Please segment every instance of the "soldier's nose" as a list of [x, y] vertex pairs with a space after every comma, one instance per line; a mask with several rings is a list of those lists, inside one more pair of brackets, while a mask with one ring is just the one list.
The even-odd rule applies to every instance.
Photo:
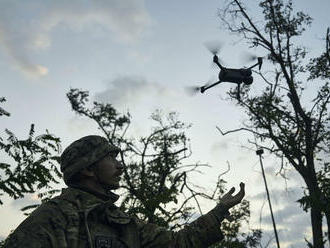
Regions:
[[123, 163], [118, 161], [117, 162], [117, 167], [119, 170], [123, 170], [124, 168]]

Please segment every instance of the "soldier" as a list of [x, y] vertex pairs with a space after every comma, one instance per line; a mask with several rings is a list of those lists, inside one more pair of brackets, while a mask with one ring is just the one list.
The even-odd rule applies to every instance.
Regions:
[[4, 247], [12, 248], [16, 247], [33, 248], [45, 247], [62, 248], [74, 248], [78, 247], [103, 248], [204, 248], [223, 239], [220, 227], [221, 222], [229, 214], [228, 210], [239, 203], [244, 196], [244, 184], [240, 183], [240, 191], [233, 197], [234, 187], [222, 198], [220, 203], [212, 210], [186, 226], [182, 230], [174, 232], [150, 223], [144, 223], [135, 218], [130, 216], [119, 210], [115, 203], [119, 196], [110, 191], [118, 188], [123, 169], [122, 164], [115, 159], [120, 151], [117, 147], [110, 145], [106, 139], [100, 136], [90, 135], [75, 141], [64, 150], [61, 156], [61, 170], [68, 188], [62, 190], [62, 194], [42, 204], [27, 218], [17, 228], [7, 239]]

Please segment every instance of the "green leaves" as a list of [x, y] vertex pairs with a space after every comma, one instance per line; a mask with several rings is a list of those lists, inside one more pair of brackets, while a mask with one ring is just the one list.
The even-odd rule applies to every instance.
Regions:
[[[123, 149], [124, 178], [125, 180], [122, 186], [125, 190], [122, 196], [124, 198], [120, 208], [132, 215], [136, 215], [142, 220], [160, 225], [173, 230], [178, 228], [189, 221], [196, 213], [196, 209], [192, 207], [193, 202], [199, 208], [199, 199], [205, 198], [211, 200], [215, 200], [216, 192], [223, 193], [225, 181], [220, 176], [214, 192], [211, 196], [203, 192], [201, 186], [195, 186], [189, 182], [189, 174], [194, 173], [199, 173], [200, 164], [185, 164], [185, 160], [191, 155], [189, 140], [185, 132], [192, 126], [179, 120], [178, 114], [174, 112], [165, 115], [161, 110], [157, 110], [150, 115], [153, 125], [148, 135], [135, 139], [126, 137], [125, 133], [130, 123], [130, 115], [120, 115], [110, 104], [94, 102], [88, 108], [88, 92], [72, 88], [67, 95], [75, 112], [80, 115], [95, 121], [108, 139], [110, 143], [115, 143]], [[243, 221], [247, 222], [250, 214], [248, 202], [244, 201], [233, 211], [236, 221], [227, 225], [226, 232], [230, 238], [230, 244], [237, 243], [238, 247], [246, 247], [245, 244], [256, 245], [261, 236], [261, 232], [243, 233], [245, 242], [238, 241], [239, 232]]]
[[[0, 169], [1, 173], [0, 182], [0, 194], [2, 195], [6, 194], [15, 199], [24, 197], [26, 194], [38, 192], [49, 187], [50, 183], [58, 183], [58, 179], [62, 176], [58, 168], [58, 161], [60, 150], [60, 139], [46, 131], [46, 133], [35, 137], [35, 127], [32, 123], [26, 139], [19, 139], [14, 133], [7, 129], [5, 129], [6, 137], [0, 137], [0, 150], [5, 156], [1, 157], [6, 160], [0, 163]], [[0, 204], [2, 204], [1, 199]]]
[[[6, 115], [4, 116], [10, 116], [10, 113], [5, 110], [4, 109], [0, 107], [0, 116]], [[3, 97], [0, 97], [0, 103], [4, 102], [7, 100]]]
[[307, 64], [307, 69], [310, 73], [309, 80], [316, 79], [316, 78], [325, 79], [329, 79], [330, 77], [330, 28], [328, 27], [327, 29], [325, 41], [325, 51], [318, 57], [310, 59], [310, 61], [308, 65]]
[[91, 107], [87, 106], [89, 99], [89, 92], [76, 89], [72, 89], [66, 94], [69, 100], [73, 111], [79, 115], [84, 116], [90, 119], [95, 121], [99, 128], [105, 135], [108, 139], [111, 144], [118, 146], [122, 145], [126, 142], [126, 149], [128, 149], [130, 141], [123, 138], [130, 123], [130, 119], [131, 117], [129, 113], [123, 114], [118, 113], [116, 109], [110, 104], [106, 104], [100, 103], [94, 101]]
[[[180, 121], [177, 113], [173, 112], [164, 115], [159, 109], [150, 115], [154, 124], [149, 134], [138, 139], [126, 137], [126, 132], [130, 124], [130, 114], [119, 114], [111, 104], [94, 102], [89, 105], [89, 92], [71, 88], [67, 95], [74, 113], [94, 121], [111, 144], [121, 147], [124, 167], [123, 199], [121, 208], [130, 214], [138, 216], [142, 220], [175, 230], [191, 220], [196, 214], [196, 208], [192, 207], [193, 203], [199, 208], [199, 200], [203, 198], [215, 201], [216, 195], [223, 193], [225, 181], [220, 177], [212, 195], [207, 195], [202, 187], [192, 184], [189, 180], [190, 173], [200, 173], [199, 168], [208, 165], [194, 164], [185, 164], [185, 160], [191, 156], [189, 140], [185, 133], [192, 125]], [[6, 129], [6, 138], [0, 138], [0, 150], [6, 153], [8, 160], [0, 162], [0, 169], [4, 176], [0, 178], [0, 195], [7, 194], [15, 199], [22, 197], [28, 193], [38, 193], [38, 197], [43, 203], [60, 191], [52, 187], [62, 177], [58, 169], [60, 148], [60, 139], [48, 132], [35, 137], [35, 128], [32, 123], [27, 139], [20, 139], [12, 132]], [[241, 247], [248, 242], [242, 243], [236, 240], [242, 221], [246, 221], [249, 216], [248, 203], [244, 202], [233, 213], [237, 219], [235, 223], [228, 226], [228, 231], [232, 237], [231, 244], [235, 242]], [[244, 238], [251, 243], [258, 240], [257, 235], [243, 234]], [[40, 204], [35, 204], [21, 208], [25, 212], [30, 211]]]
[[[193, 209], [189, 205], [191, 201], [203, 196], [202, 192], [197, 192], [191, 184], [187, 181], [188, 174], [195, 172], [199, 165], [183, 165], [184, 160], [190, 156], [189, 145], [189, 140], [186, 136], [185, 131], [191, 126], [182, 122], [178, 118], [178, 114], [174, 112], [164, 115], [159, 109], [150, 115], [154, 125], [151, 129], [149, 134], [138, 139], [126, 137], [126, 131], [130, 124], [130, 114], [120, 114], [108, 103], [104, 103], [94, 102], [89, 105], [89, 92], [76, 89], [71, 89], [67, 95], [69, 99], [74, 112], [96, 122], [99, 128], [108, 139], [109, 143], [115, 144], [123, 150], [124, 178], [123, 188], [127, 191], [123, 194], [124, 199], [122, 203], [121, 208], [131, 214], [136, 215], [143, 220], [163, 226], [175, 229], [191, 218]], [[179, 201], [179, 194], [183, 192], [187, 194], [186, 199]], [[176, 208], [169, 209], [174, 203]]]
[[241, 203], [230, 210], [230, 214], [233, 218], [233, 221], [230, 222], [226, 220], [221, 224], [221, 229], [224, 235], [224, 240], [216, 245], [212, 246], [212, 248], [246, 248], [248, 247], [253, 248], [260, 247], [261, 243], [262, 231], [258, 229], [253, 229], [246, 232], [241, 232], [241, 227], [245, 224], [249, 224], [250, 213], [250, 209], [249, 202], [244, 199]]
[[[324, 51], [319, 57], [309, 59], [309, 63], [306, 63], [307, 49], [299, 44], [304, 44], [306, 38], [301, 36], [305, 30], [310, 27], [312, 18], [301, 11], [294, 11], [293, 0], [262, 0], [259, 5], [264, 21], [255, 21], [244, 6], [244, 1], [232, 0], [220, 15], [229, 32], [238, 34], [250, 45], [265, 52], [272, 63], [272, 68], [267, 72], [253, 72], [261, 77], [257, 92], [250, 87], [243, 88], [238, 104], [247, 113], [248, 121], [243, 124], [244, 128], [238, 129], [248, 131], [255, 137], [253, 144], [262, 147], [281, 159], [279, 171], [284, 172], [287, 166], [292, 166], [302, 177], [306, 184], [307, 190], [304, 197], [298, 200], [304, 210], [310, 210], [312, 218], [313, 238], [314, 245], [321, 247], [323, 241], [322, 224], [320, 220], [322, 214], [326, 216], [329, 230], [330, 216], [329, 203], [330, 195], [326, 189], [329, 185], [329, 174], [317, 158], [322, 153], [329, 153], [330, 141], [330, 113], [328, 109], [330, 102], [330, 89], [328, 80], [330, 71], [330, 32], [327, 28]], [[230, 98], [237, 102], [234, 92], [229, 93]], [[311, 101], [305, 96], [315, 94], [315, 99]], [[318, 83], [319, 89], [310, 84]], [[234, 21], [240, 19], [240, 23]], [[285, 157], [287, 163], [283, 162]], [[235, 20], [230, 22], [230, 18]]]

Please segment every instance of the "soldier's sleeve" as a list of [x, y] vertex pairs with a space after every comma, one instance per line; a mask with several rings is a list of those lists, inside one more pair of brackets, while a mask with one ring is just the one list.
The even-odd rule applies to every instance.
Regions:
[[212, 210], [210, 212], [200, 217], [191, 223], [187, 225], [181, 230], [176, 232], [167, 230], [166, 228], [160, 227], [154, 224], [144, 223], [138, 222], [141, 247], [148, 248], [156, 247], [163, 248], [204, 248], [222, 240], [223, 239], [223, 235], [220, 229], [220, 224], [223, 219], [228, 213], [227, 211], [222, 213], [220, 217], [218, 212], [216, 216]]
[[48, 247], [52, 248], [63, 247], [63, 248], [68, 247], [66, 243], [65, 234], [65, 220], [61, 214], [53, 208], [42, 208], [35, 211], [17, 227], [15, 231], [9, 235], [4, 244], [4, 248], [23, 248], [41, 248]]
[[40, 232], [37, 233], [33, 232], [30, 233], [26, 230], [16, 230], [11, 234], [8, 236], [4, 244], [4, 248], [17, 248], [21, 247], [28, 248], [37, 248], [48, 247], [52, 247], [50, 240], [43, 234]]

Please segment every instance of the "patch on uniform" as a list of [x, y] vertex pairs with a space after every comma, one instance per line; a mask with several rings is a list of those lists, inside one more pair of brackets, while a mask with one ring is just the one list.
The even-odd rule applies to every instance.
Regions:
[[98, 248], [126, 248], [126, 246], [121, 242], [114, 237], [110, 236], [98, 235], [96, 236], [95, 237], [95, 247]]
[[112, 241], [112, 237], [104, 236], [96, 236], [95, 239], [95, 247], [98, 248], [113, 248]]

